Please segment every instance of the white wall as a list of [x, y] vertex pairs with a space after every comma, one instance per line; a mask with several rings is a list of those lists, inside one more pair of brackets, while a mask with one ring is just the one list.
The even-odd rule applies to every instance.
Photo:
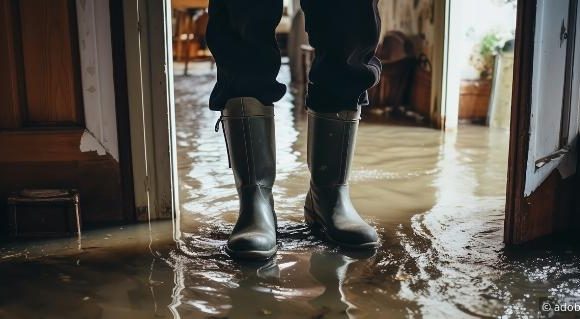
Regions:
[[461, 66], [460, 75], [462, 79], [475, 79], [479, 78], [479, 72], [471, 65], [469, 61], [474, 48], [489, 31], [497, 31], [501, 33], [503, 38], [508, 39], [513, 37], [515, 32], [516, 16], [517, 9], [514, 3], [505, 4], [502, 0], [461, 0], [456, 2], [457, 10], [452, 16], [453, 19], [459, 19], [456, 23], [460, 37], [455, 45], [455, 50], [459, 51], [456, 62]]
[[113, 68], [109, 6], [109, 2], [101, 0], [76, 0], [80, 56], [81, 64], [81, 71], [86, 131], [81, 140], [81, 151], [96, 151], [101, 155], [109, 154], [118, 161], [119, 156], [118, 145]]
[[503, 4], [497, 0], [448, 0], [448, 16], [446, 29], [448, 42], [445, 51], [445, 60], [444, 64], [445, 74], [443, 93], [443, 106], [442, 113], [444, 117], [446, 130], [456, 129], [458, 125], [459, 104], [461, 80], [468, 78], [479, 79], [479, 72], [472, 67], [469, 61], [475, 45], [479, 42], [484, 35], [491, 30], [502, 30], [509, 36], [515, 29], [515, 22], [516, 7], [511, 4]]

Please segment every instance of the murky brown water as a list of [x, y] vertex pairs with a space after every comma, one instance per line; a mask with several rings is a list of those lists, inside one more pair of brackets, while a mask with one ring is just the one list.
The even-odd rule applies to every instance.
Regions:
[[[207, 110], [206, 100], [214, 80], [213, 71], [197, 66], [192, 77], [176, 77], [176, 90], [181, 207], [179, 250], [172, 240], [173, 223], [163, 222], [86, 232], [80, 243], [73, 239], [15, 245], [4, 244], [0, 249], [0, 318], [397, 318], [401, 317], [452, 318], [478, 317], [533, 318], [538, 316], [538, 298], [550, 297], [565, 301], [580, 301], [580, 262], [577, 245], [560, 244], [557, 249], [533, 248], [525, 252], [507, 251], [502, 244], [503, 216], [508, 139], [507, 132], [472, 126], [461, 127], [457, 133], [442, 134], [432, 129], [361, 123], [352, 178], [352, 194], [355, 205], [380, 232], [383, 244], [375, 255], [365, 256], [343, 251], [317, 240], [303, 224], [301, 209], [308, 182], [305, 160], [305, 122], [303, 110], [293, 108], [293, 96], [289, 93], [277, 106], [278, 171], [275, 196], [280, 229], [280, 250], [276, 259], [266, 264], [242, 264], [231, 261], [223, 252], [223, 246], [236, 218], [237, 198], [221, 134], [212, 130], [218, 115]], [[287, 81], [287, 71], [284, 67], [281, 78]]]

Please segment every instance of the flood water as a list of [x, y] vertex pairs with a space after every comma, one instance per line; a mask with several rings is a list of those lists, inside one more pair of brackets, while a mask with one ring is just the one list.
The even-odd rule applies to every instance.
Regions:
[[[214, 71], [204, 64], [194, 66], [191, 77], [175, 76], [180, 199], [181, 203], [180, 218], [174, 222], [167, 221], [86, 232], [80, 240], [71, 239], [19, 244], [3, 244], [0, 248], [0, 318], [422, 318], [465, 318], [474, 317], [537, 318], [540, 298], [549, 297], [562, 302], [580, 302], [580, 261], [577, 245], [561, 244], [550, 249], [537, 247], [522, 251], [507, 250], [502, 243], [508, 142], [508, 131], [476, 126], [463, 126], [455, 133], [443, 134], [433, 129], [365, 122], [361, 124], [351, 179], [352, 199], [361, 213], [381, 233], [382, 247], [374, 254], [359, 254], [339, 249], [317, 239], [303, 223], [302, 206], [308, 183], [304, 111], [293, 103], [301, 98], [288, 93], [276, 106], [278, 174], [274, 193], [279, 224], [279, 253], [273, 261], [259, 264], [233, 262], [224, 252], [223, 247], [236, 219], [237, 196], [221, 133], [213, 132], [218, 115], [207, 110], [207, 98], [215, 79]], [[288, 83], [288, 70], [284, 65], [279, 78]]]

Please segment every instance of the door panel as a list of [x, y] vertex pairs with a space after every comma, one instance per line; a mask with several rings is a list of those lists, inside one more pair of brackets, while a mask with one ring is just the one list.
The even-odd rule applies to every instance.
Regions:
[[[524, 196], [529, 196], [562, 162], [568, 156], [573, 156], [576, 148], [569, 144], [576, 135], [572, 134], [564, 144], [560, 143], [562, 125], [567, 125], [570, 132], [576, 132], [578, 128], [577, 123], [577, 101], [573, 106], [571, 116], [563, 116], [564, 109], [564, 96], [566, 84], [566, 69], [575, 65], [567, 65], [568, 44], [574, 45], [574, 41], [569, 40], [570, 35], [566, 35], [571, 28], [568, 21], [570, 7], [577, 0], [539, 0], [537, 7], [534, 48], [534, 61], [532, 89], [530, 139]], [[567, 119], [568, 123], [561, 123], [563, 117]], [[570, 20], [570, 24], [576, 22]], [[577, 82], [577, 77], [573, 80]], [[574, 50], [569, 52], [573, 54]]]
[[41, 133], [34, 131], [9, 131], [0, 133], [0, 146], [10, 147], [10, 151], [4, 153], [0, 158], [0, 164], [5, 163], [27, 162], [74, 161], [91, 160], [95, 158], [93, 152], [80, 152], [79, 145], [83, 132], [82, 130], [55, 130], [45, 131]]
[[0, 64], [0, 101], [3, 105], [0, 108], [0, 128], [15, 128], [20, 126], [20, 119], [18, 89], [18, 82], [15, 55], [15, 51], [14, 30], [12, 17], [13, 15], [11, 3], [7, 0], [0, 0], [0, 60], [5, 62]]
[[81, 125], [81, 114], [79, 94], [80, 81], [78, 75], [78, 71], [74, 68], [78, 63], [78, 53], [73, 49], [76, 45], [74, 15], [72, 11], [73, 2], [66, 0], [39, 1], [35, 0], [19, 0], [23, 62], [25, 74], [26, 100], [25, 118], [28, 125], [40, 126], [38, 125]]
[[580, 64], [576, 53], [580, 39], [575, 31], [580, 28], [577, 16], [578, 0], [533, 0], [518, 2], [518, 16], [516, 36], [516, 57], [512, 109], [512, 120], [506, 206], [505, 241], [509, 244], [517, 244], [569, 229], [573, 227], [574, 194], [576, 187], [577, 148], [580, 80]]

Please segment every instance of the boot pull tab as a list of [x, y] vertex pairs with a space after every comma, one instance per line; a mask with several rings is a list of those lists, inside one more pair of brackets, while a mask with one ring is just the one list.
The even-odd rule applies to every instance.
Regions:
[[216, 133], [219, 132], [219, 128], [220, 124], [221, 123], [223, 127], [223, 115], [220, 115], [220, 116], [216, 122], [214, 129]]
[[230, 169], [231, 167], [231, 161], [229, 147], [225, 131], [225, 128], [223, 122], [223, 115], [220, 115], [215, 125], [214, 129], [216, 133], [219, 132], [219, 127], [221, 123], [222, 129], [222, 130], [225, 142], [226, 150], [228, 158], [228, 165]]

